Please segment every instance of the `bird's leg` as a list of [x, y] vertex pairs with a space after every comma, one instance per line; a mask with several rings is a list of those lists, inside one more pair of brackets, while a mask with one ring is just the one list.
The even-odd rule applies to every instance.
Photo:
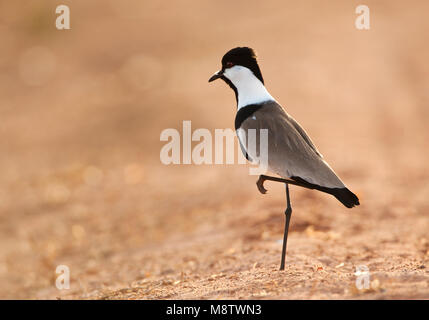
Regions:
[[283, 242], [282, 253], [281, 263], [280, 270], [284, 270], [285, 267], [286, 253], [287, 242], [288, 234], [290, 219], [291, 219], [292, 209], [290, 201], [289, 190], [288, 184], [286, 182], [285, 186], [286, 190], [286, 197], [287, 207], [285, 211], [285, 225]]
[[276, 177], [269, 176], [265, 175], [260, 175], [258, 180], [256, 184], [257, 184], [258, 190], [263, 194], [264, 194], [268, 191], [264, 188], [264, 183], [266, 180], [284, 183], [298, 186], [303, 187], [309, 189], [313, 189], [307, 185], [304, 184], [294, 180], [287, 179]]
[[286, 197], [287, 207], [285, 211], [285, 225], [283, 243], [281, 263], [280, 270], [284, 270], [285, 264], [286, 252], [288, 233], [292, 210], [289, 193], [289, 184], [298, 186], [303, 187], [308, 189], [312, 189], [312, 188], [304, 184], [297, 181], [281, 178], [263, 175], [260, 175], [258, 180], [256, 184], [257, 184], [258, 190], [264, 195], [267, 191], [263, 185], [266, 180], [278, 182], [285, 183], [286, 191]]

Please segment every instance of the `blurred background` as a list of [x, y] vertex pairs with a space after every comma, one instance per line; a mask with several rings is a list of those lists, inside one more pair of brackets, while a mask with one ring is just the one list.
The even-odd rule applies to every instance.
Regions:
[[[234, 1], [100, 1], [0, 0], [0, 298], [16, 299], [131, 298], [429, 298], [429, 184], [429, 129], [428, 1], [380, 1], [266, 1], [262, 2]], [[285, 203], [283, 186], [267, 183], [268, 195], [260, 195], [246, 165], [162, 165], [159, 159], [161, 131], [167, 128], [181, 129], [183, 120], [192, 120], [192, 128], [232, 128], [236, 110], [233, 92], [221, 81], [208, 84], [208, 79], [219, 67], [224, 52], [239, 45], [256, 48], [267, 89], [308, 132], [325, 158], [361, 200], [361, 207], [348, 211], [330, 196], [292, 187], [293, 216], [288, 247], [288, 265], [284, 273], [277, 272], [280, 257]], [[354, 287], [356, 265], [364, 264], [371, 272], [371, 289], [359, 292]], [[62, 4], [70, 6], [71, 30], [57, 30], [55, 8]], [[370, 7], [370, 30], [355, 29], [356, 7], [362, 3]], [[55, 286], [57, 265], [70, 267], [70, 290], [58, 290]]]

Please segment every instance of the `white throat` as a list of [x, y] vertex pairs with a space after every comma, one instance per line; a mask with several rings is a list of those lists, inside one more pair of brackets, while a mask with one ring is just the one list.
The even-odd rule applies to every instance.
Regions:
[[255, 76], [251, 70], [245, 67], [237, 65], [227, 69], [224, 72], [224, 76], [230, 80], [237, 89], [238, 101], [238, 109], [251, 104], [256, 104], [268, 101], [273, 101], [275, 100], [269, 93], [261, 81]]

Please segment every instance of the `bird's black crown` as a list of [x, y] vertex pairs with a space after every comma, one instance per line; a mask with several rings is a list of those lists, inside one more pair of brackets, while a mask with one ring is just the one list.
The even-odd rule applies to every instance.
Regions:
[[228, 68], [235, 65], [239, 65], [247, 68], [251, 70], [258, 79], [264, 84], [264, 81], [259, 67], [257, 61], [257, 57], [255, 52], [252, 48], [246, 47], [239, 47], [232, 49], [225, 54], [222, 59], [222, 69]]

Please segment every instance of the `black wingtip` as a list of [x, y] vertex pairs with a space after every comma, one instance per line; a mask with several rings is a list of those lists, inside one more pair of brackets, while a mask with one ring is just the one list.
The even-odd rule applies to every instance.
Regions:
[[356, 206], [360, 205], [359, 198], [352, 192], [347, 188], [346, 187], [342, 188], [330, 188], [317, 185], [310, 183], [303, 179], [299, 177], [293, 175], [292, 179], [296, 181], [304, 184], [309, 188], [315, 189], [332, 195], [339, 200], [342, 204], [348, 208], [352, 208]]
[[342, 204], [348, 208], [352, 208], [355, 206], [361, 205], [360, 204], [358, 197], [352, 192], [349, 189], [345, 188], [334, 188], [329, 190], [332, 191], [328, 193], [330, 193], [338, 199]]

